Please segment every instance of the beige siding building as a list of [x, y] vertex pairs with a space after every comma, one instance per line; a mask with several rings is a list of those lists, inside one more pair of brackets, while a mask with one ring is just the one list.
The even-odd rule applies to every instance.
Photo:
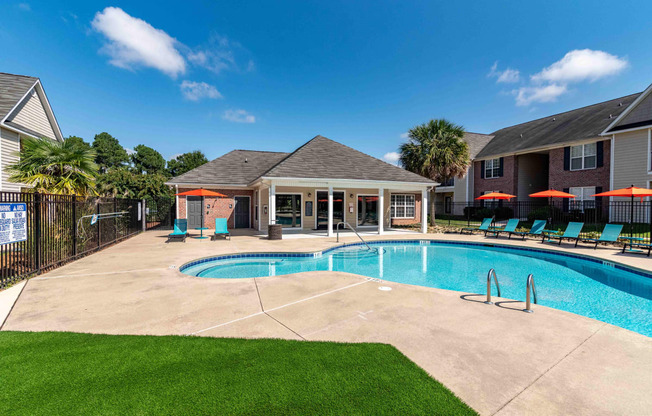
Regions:
[[0, 191], [20, 191], [23, 185], [9, 182], [6, 167], [18, 160], [18, 153], [21, 141], [24, 137], [43, 138], [54, 140], [63, 141], [63, 137], [55, 117], [39, 79], [33, 77], [0, 73]]

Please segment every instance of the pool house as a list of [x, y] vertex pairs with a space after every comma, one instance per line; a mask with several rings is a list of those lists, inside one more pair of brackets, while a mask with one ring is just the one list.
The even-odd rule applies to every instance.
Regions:
[[265, 232], [269, 224], [282, 224], [284, 229], [310, 232], [323, 229], [325, 235], [332, 236], [338, 223], [346, 222], [353, 228], [381, 233], [393, 227], [420, 224], [421, 233], [427, 232], [427, 206], [428, 193], [437, 183], [322, 136], [317, 136], [291, 153], [244, 150], [235, 150], [184, 174], [171, 179], [168, 184], [175, 187], [175, 193], [201, 188], [219, 192], [226, 197], [177, 197], [177, 218], [187, 218], [189, 228], [214, 227], [215, 218], [227, 218], [229, 229], [245, 228]]

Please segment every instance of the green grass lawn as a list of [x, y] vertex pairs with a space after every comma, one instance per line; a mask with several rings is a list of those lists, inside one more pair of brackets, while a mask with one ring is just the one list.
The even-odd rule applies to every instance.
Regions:
[[463, 415], [476, 413], [392, 346], [383, 344], [351, 344], [273, 340], [249, 340], [170, 336], [121, 336], [55, 332], [0, 332], [0, 415], [109, 414], [338, 414], [430, 414]]

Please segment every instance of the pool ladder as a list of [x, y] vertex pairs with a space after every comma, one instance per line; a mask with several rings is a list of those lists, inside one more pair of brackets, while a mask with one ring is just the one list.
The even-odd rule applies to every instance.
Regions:
[[[524, 312], [532, 313], [534, 312], [531, 308], [531, 294], [535, 305], [537, 303], [537, 297], [535, 283], [533, 274], [529, 274], [526, 281], [526, 306]], [[497, 296], [500, 297], [501, 295], [500, 287], [495, 269], [491, 268], [487, 275], [487, 294], [486, 301], [483, 303], [489, 304], [493, 304], [491, 294], [491, 286], [492, 276], [496, 287]]]

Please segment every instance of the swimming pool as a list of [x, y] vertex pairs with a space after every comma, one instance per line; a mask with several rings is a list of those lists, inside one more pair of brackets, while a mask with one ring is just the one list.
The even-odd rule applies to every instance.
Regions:
[[180, 269], [183, 273], [195, 276], [213, 278], [244, 278], [274, 276], [311, 271], [342, 271], [395, 282], [472, 293], [486, 293], [486, 277], [489, 269], [494, 268], [497, 273], [503, 297], [518, 300], [525, 300], [525, 282], [529, 273], [534, 274], [539, 304], [593, 318], [652, 337], [652, 274], [586, 257], [535, 249], [526, 249], [475, 243], [464, 243], [423, 240], [405, 241], [380, 241], [370, 242], [373, 252], [358, 244], [346, 245], [316, 253], [268, 253], [232, 255], [198, 260], [184, 265]]

